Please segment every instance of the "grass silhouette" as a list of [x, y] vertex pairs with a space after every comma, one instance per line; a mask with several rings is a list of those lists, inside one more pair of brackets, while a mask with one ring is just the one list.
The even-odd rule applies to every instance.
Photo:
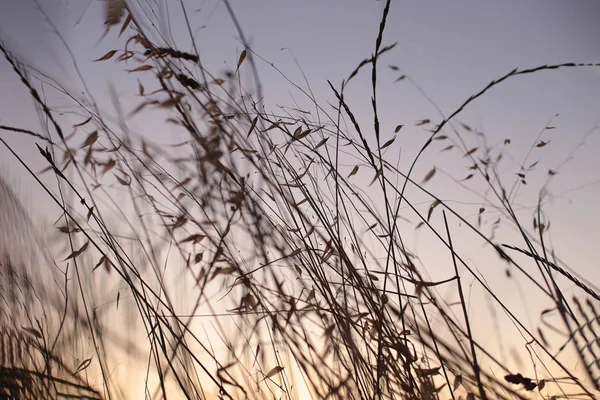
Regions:
[[[290, 82], [310, 100], [316, 113], [292, 107], [278, 115], [263, 108], [259, 79], [248, 91], [239, 76], [244, 71], [257, 78], [256, 65], [265, 61], [248, 44], [228, 1], [224, 1], [245, 48], [223, 79], [204, 68], [200, 54], [155, 43], [122, 0], [108, 0], [105, 26], [129, 36], [124, 47], [97, 58], [98, 63], [125, 62], [133, 80], [144, 74], [138, 86], [139, 105], [115, 120], [94, 104], [67, 92], [81, 118], [70, 134], [57, 113], [39, 94], [33, 69], [20, 64], [3, 44], [0, 48], [36, 104], [47, 128], [45, 134], [3, 124], [0, 129], [31, 136], [48, 168], [36, 174], [0, 135], [0, 141], [30, 173], [60, 211], [51, 242], [64, 253], [57, 257], [45, 242], [31, 242], [40, 234], [8, 184], [0, 179], [1, 243], [24, 241], [2, 247], [0, 357], [2, 398], [128, 398], [123, 378], [112, 371], [125, 360], [143, 372], [146, 398], [273, 398], [524, 399], [536, 394], [545, 398], [594, 397], [599, 384], [597, 288], [556, 259], [545, 237], [550, 223], [544, 212], [545, 187], [541, 188], [532, 228], [520, 216], [515, 195], [534, 167], [524, 163], [515, 180], [502, 175], [499, 165], [504, 149], [485, 145], [474, 147], [464, 137], [475, 129], [455, 119], [465, 108], [505, 81], [556, 69], [598, 67], [592, 64], [569, 63], [514, 70], [488, 84], [448, 115], [416, 122], [430, 133], [408, 169], [402, 171], [386, 151], [400, 140], [401, 124], [392, 135], [382, 132], [377, 100], [382, 60], [395, 46], [383, 44], [391, 0], [386, 1], [373, 52], [338, 85], [328, 82], [336, 104], [320, 105], [309, 92]], [[541, 317], [557, 316], [549, 326], [534, 331], [454, 246], [456, 223], [484, 242], [491, 257], [502, 259], [513, 279], [527, 283], [552, 306]], [[488, 234], [481, 225], [489, 218], [483, 206], [474, 218], [438, 196], [430, 184], [442, 169], [432, 165], [424, 176], [414, 177], [423, 152], [433, 149], [457, 153], [457, 159], [473, 165], [461, 184], [479, 178], [485, 183], [488, 203], [495, 212]], [[473, 282], [521, 332], [536, 374], [517, 370], [485, 347], [487, 338], [477, 336], [465, 282]], [[125, 119], [156, 112], [188, 136], [185, 142], [170, 146], [158, 145], [128, 129]], [[407, 244], [407, 236], [428, 230], [448, 259], [446, 278], [434, 281]], [[370, 77], [373, 119], [368, 125], [358, 119], [345, 89], [364, 76]], [[587, 376], [577, 376], [553, 349], [544, 332], [563, 329], [564, 347], [573, 343]], [[518, 231], [518, 240], [510, 243], [496, 241], [493, 230], [502, 224]], [[580, 296], [567, 300], [563, 285], [577, 286]], [[450, 304], [440, 291], [452, 291], [455, 302]], [[537, 139], [532, 148], [543, 148], [549, 142]], [[499, 322], [490, 311], [489, 323]], [[560, 171], [548, 171], [548, 180]]]

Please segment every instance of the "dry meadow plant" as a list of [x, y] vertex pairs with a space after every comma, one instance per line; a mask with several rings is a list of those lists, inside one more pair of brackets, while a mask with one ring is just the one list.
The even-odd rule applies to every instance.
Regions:
[[[0, 181], [0, 214], [2, 242], [0, 329], [1, 398], [131, 398], [126, 384], [140, 377], [146, 399], [234, 399], [460, 399], [595, 398], [598, 382], [598, 289], [557, 260], [545, 236], [550, 224], [544, 211], [546, 192], [541, 188], [532, 229], [515, 207], [516, 192], [533, 166], [524, 163], [516, 181], [504, 175], [498, 165], [507, 148], [473, 144], [474, 128], [456, 119], [464, 109], [501, 83], [543, 71], [598, 66], [572, 63], [513, 70], [472, 95], [451, 114], [418, 121], [429, 136], [407, 170], [400, 169], [388, 149], [401, 138], [402, 124], [392, 134], [382, 131], [377, 100], [381, 71], [390, 69], [404, 80], [397, 67], [381, 67], [396, 45], [384, 43], [390, 0], [386, 2], [372, 52], [338, 84], [329, 82], [333, 101], [325, 106], [291, 80], [290, 86], [304, 95], [313, 110], [290, 107], [274, 112], [265, 109], [256, 65], [265, 64], [276, 74], [284, 74], [253, 50], [238, 27], [243, 49], [222, 77], [204, 67], [198, 50], [177, 48], [151, 39], [155, 37], [123, 0], [106, 1], [106, 30], [117, 30], [125, 42], [94, 61], [119, 64], [137, 85], [137, 106], [128, 112], [115, 100], [118, 112], [115, 117], [90, 99], [65, 90], [59, 83], [20, 63], [3, 44], [0, 49], [30, 94], [46, 124], [43, 134], [3, 124], [0, 129], [30, 136], [47, 167], [42, 173], [33, 171], [0, 135], [0, 140], [44, 190], [58, 210], [54, 231], [36, 245], [29, 241], [39, 236], [10, 186]], [[501, 259], [512, 279], [526, 282], [552, 306], [540, 317], [553, 321], [535, 332], [453, 244], [457, 223], [485, 244], [490, 258]], [[485, 198], [492, 215], [482, 206], [473, 218], [443, 199], [430, 184], [441, 170], [431, 165], [426, 174], [415, 176], [422, 153], [433, 150], [455, 153], [459, 162], [471, 164], [464, 185], [477, 178], [486, 183]], [[530, 369], [520, 370], [486, 347], [487, 337], [478, 337], [473, 327], [467, 286], [476, 286], [521, 333], [535, 373]], [[426, 268], [407, 245], [407, 236], [428, 230], [449, 262], [443, 279], [431, 280]], [[187, 140], [165, 147], [128, 128], [128, 119], [158, 114], [174, 129], [187, 135]], [[373, 121], [360, 121], [345, 90], [357, 79], [370, 80]], [[574, 345], [589, 376], [577, 375], [546, 339], [545, 331], [567, 329], [564, 346]], [[40, 95], [39, 82], [68, 96], [79, 120], [73, 127]], [[502, 226], [511, 226], [520, 236], [512, 243], [497, 241], [493, 232]], [[577, 286], [579, 300], [566, 300], [562, 285]], [[252, 88], [245, 87], [241, 73], [255, 78]], [[238, 21], [228, 1], [223, 0], [234, 22]], [[531, 147], [540, 149], [549, 143], [540, 139]], [[120, 364], [135, 372], [116, 372]], [[498, 317], [488, 314], [491, 325]], [[452, 293], [453, 303], [443, 293]]]

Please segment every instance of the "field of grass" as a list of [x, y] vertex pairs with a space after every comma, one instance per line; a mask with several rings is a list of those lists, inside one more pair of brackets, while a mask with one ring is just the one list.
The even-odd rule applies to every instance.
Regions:
[[[304, 95], [305, 110], [292, 103], [273, 111], [265, 107], [257, 68], [264, 63], [275, 74], [284, 74], [253, 50], [240, 26], [236, 33], [242, 44], [231, 69], [222, 74], [206, 69], [197, 50], [154, 43], [147, 24], [137, 20], [125, 1], [107, 0], [105, 19], [107, 32], [120, 32], [115, 49], [97, 58], [96, 63], [119, 65], [135, 84], [134, 109], [124, 109], [115, 93], [112, 105], [98, 104], [87, 95], [69, 91], [57, 81], [24, 64], [0, 41], [0, 50], [38, 109], [41, 131], [0, 124], [0, 142], [42, 191], [55, 211], [50, 227], [36, 221], [6, 176], [0, 183], [0, 398], [163, 399], [464, 399], [595, 398], [600, 382], [600, 292], [589, 279], [563, 263], [549, 239], [548, 187], [561, 169], [534, 175], [538, 162], [528, 155], [550, 144], [543, 133], [553, 129], [551, 120], [534, 139], [518, 169], [507, 173], [502, 161], [510, 152], [510, 138], [490, 145], [485, 134], [460, 119], [463, 111], [505, 82], [527, 79], [536, 74], [598, 67], [593, 64], [567, 63], [512, 70], [475, 92], [450, 113], [419, 120], [414, 124], [425, 132], [420, 148], [408, 164], [394, 150], [408, 127], [398, 124], [392, 133], [382, 129], [378, 100], [382, 73], [393, 72], [399, 81], [411, 80], [387, 60], [396, 46], [385, 37], [391, 0], [383, 1], [380, 29], [373, 33], [373, 51], [327, 83], [331, 101], [321, 104], [308, 88], [289, 80], [290, 88]], [[468, 166], [468, 172], [453, 181], [478, 202], [469, 208], [459, 196], [434, 183], [445, 170], [422, 162], [422, 156], [430, 151], [451, 155], [457, 164]], [[129, 127], [129, 119], [158, 118], [185, 140], [160, 144]], [[8, 133], [26, 136], [45, 168], [37, 171], [3, 136]], [[356, 81], [369, 83], [369, 120], [362, 119], [349, 92]], [[470, 259], [475, 247], [497, 266], [495, 274]], [[523, 205], [518, 195], [525, 188], [537, 187], [537, 203]], [[526, 297], [545, 305], [533, 324], [526, 313], [537, 308], [522, 301]], [[515, 282], [509, 293], [498, 285], [499, 275]], [[61, 107], [46, 100], [51, 89], [61, 94]], [[418, 237], [427, 238], [429, 254], [418, 254]], [[233, 22], [237, 21], [234, 7], [224, 0]], [[75, 125], [66, 123], [65, 115], [79, 119]], [[508, 358], [507, 343], [518, 343]]]

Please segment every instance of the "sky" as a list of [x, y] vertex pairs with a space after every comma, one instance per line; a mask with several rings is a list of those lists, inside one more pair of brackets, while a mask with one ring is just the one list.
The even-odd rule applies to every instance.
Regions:
[[[451, 1], [393, 0], [383, 45], [397, 43], [396, 47], [381, 58], [378, 96], [384, 140], [393, 137], [395, 125], [406, 125], [388, 151], [388, 160], [400, 155], [399, 167], [406, 170], [429, 134], [415, 122], [428, 118], [439, 123], [438, 107], [446, 117], [490, 82], [517, 68], [525, 69], [547, 64], [600, 62], [600, 2], [592, 0], [567, 1], [551, 0], [455, 0]], [[600, 67], [562, 69], [511, 78], [468, 106], [457, 119], [484, 133], [490, 144], [511, 138], [502, 172], [514, 178], [530, 147], [541, 140], [550, 141], [544, 148], [534, 148], [527, 164], [542, 160], [516, 200], [524, 205], [533, 204], [549, 169], [556, 169], [572, 155], [548, 188], [557, 197], [545, 208], [552, 219], [551, 239], [561, 259], [595, 285], [600, 285], [594, 251], [600, 236], [600, 170], [598, 124], [600, 120]], [[371, 56], [385, 1], [371, 0], [235, 0], [230, 3], [254, 53], [268, 61], [257, 63], [268, 109], [297, 102], [308, 109], [311, 105], [279, 72], [305, 89], [304, 74], [320, 104], [336, 103], [327, 81], [337, 87], [362, 60]], [[121, 48], [128, 36], [118, 37], [115, 29], [102, 39], [103, 0], [40, 0], [42, 8], [74, 55], [81, 75], [98, 102], [111, 111], [110, 86], [114, 87], [126, 108], [133, 109], [136, 104], [126, 93], [137, 89], [137, 81], [125, 78], [120, 64], [91, 62], [113, 49]], [[54, 77], [74, 91], [82, 92], [82, 83], [66, 49], [31, 0], [0, 0], [0, 39], [16, 57]], [[218, 76], [227, 68], [234, 68], [243, 45], [223, 3], [217, 0], [184, 2], [203, 63]], [[0, 62], [0, 124], [40, 130], [28, 94], [3, 58]], [[444, 146], [434, 143], [419, 162], [413, 175], [420, 179], [435, 165], [439, 173], [426, 185], [448, 201], [459, 187], [447, 175], [460, 179], [468, 175], [468, 163], [456, 153], [438, 151]], [[169, 15], [170, 26], [157, 24], [159, 32], [180, 49], [188, 52], [192, 47], [178, 2], [150, 1], [130, 2], [142, 20], [156, 22]], [[21, 189], [27, 204], [36, 212], [45, 209], [34, 184], [6, 151], [0, 148], [0, 172]], [[370, 76], [363, 72], [347, 90], [347, 96], [359, 120], [369, 127], [372, 117]], [[133, 127], [159, 143], [177, 142], [184, 136], [162, 125], [158, 116], [132, 122]], [[0, 135], [39, 171], [44, 167], [29, 138], [25, 140], [12, 132], [0, 131]], [[428, 243], [433, 237], [420, 231], [414, 235], [414, 245], [426, 266], [441, 263]], [[524, 298], [509, 295], [516, 285], [505, 277], [503, 267], [485, 273], [507, 293], [507, 301], [516, 306]], [[458, 239], [475, 266], [481, 267], [480, 244], [466, 234]], [[464, 211], [474, 216], [480, 206], [477, 199], [466, 195]], [[431, 277], [447, 277], [447, 268], [427, 270]], [[478, 146], [477, 136], [464, 136], [469, 145]], [[424, 210], [432, 200], [422, 197]], [[152, 15], [149, 5], [164, 14]], [[401, 73], [408, 79], [394, 83]], [[548, 125], [556, 127], [537, 136]], [[347, 160], [349, 172], [354, 160]], [[82, 119], [73, 115], [74, 124]], [[251, 82], [250, 73], [243, 77]], [[528, 293], [528, 286], [519, 289]]]

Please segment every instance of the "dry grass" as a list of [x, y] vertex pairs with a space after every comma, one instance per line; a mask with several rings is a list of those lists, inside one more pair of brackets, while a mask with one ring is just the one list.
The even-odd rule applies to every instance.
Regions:
[[[55, 241], [64, 253], [59, 257], [43, 257], [49, 273], [32, 281], [27, 259], [17, 268], [10, 262], [2, 263], [2, 341], [0, 361], [14, 375], [2, 386], [42, 387], [46, 397], [60, 398], [59, 384], [79, 398], [125, 398], [124, 384], [113, 371], [124, 353], [132, 368], [145, 369], [147, 398], [315, 398], [490, 399], [527, 398], [534, 393], [555, 398], [574, 396], [594, 398], [594, 388], [576, 375], [552, 350], [541, 329], [535, 333], [453, 246], [453, 227], [458, 221], [484, 243], [492, 256], [501, 258], [515, 279], [534, 287], [560, 317], [595, 383], [598, 377], [596, 302], [599, 298], [595, 288], [555, 261], [544, 237], [549, 224], [543, 211], [544, 191], [540, 192], [533, 229], [526, 228], [514, 207], [515, 192], [529, 171], [523, 166], [518, 180], [506, 185], [498, 167], [503, 149], [469, 145], [470, 126], [453, 121], [465, 108], [495, 86], [539, 71], [587, 66], [573, 63], [515, 70], [495, 80], [435, 125], [429, 120], [419, 121], [431, 134], [406, 172], [399, 169], [386, 151], [400, 138], [381, 132], [377, 100], [379, 61], [395, 48], [384, 44], [386, 20], [391, 1], [386, 2], [372, 57], [367, 58], [339, 85], [329, 84], [336, 103], [325, 108], [298, 85], [315, 112], [291, 108], [277, 115], [262, 108], [260, 85], [246, 91], [239, 74], [254, 71], [263, 60], [245, 42], [234, 69], [221, 79], [203, 67], [199, 54], [155, 44], [120, 0], [108, 1], [107, 25], [131, 34], [124, 47], [99, 58], [97, 62], [126, 62], [133, 80], [144, 74], [137, 93], [142, 100], [128, 117], [152, 113], [165, 114], [168, 122], [189, 136], [185, 142], [172, 147], [157, 145], [130, 131], [125, 116], [115, 121], [97, 106], [68, 93], [81, 120], [69, 134], [51, 106], [38, 95], [35, 70], [25, 70], [3, 45], [1, 50], [31, 94], [47, 124], [46, 135], [5, 125], [0, 128], [33, 136], [48, 167], [43, 177], [29, 170], [60, 210]], [[486, 183], [487, 203], [495, 210], [492, 234], [481, 228], [484, 208], [472, 219], [426, 187], [439, 170], [435, 168], [415, 179], [413, 171], [422, 154], [439, 143], [473, 165], [466, 181], [478, 176]], [[515, 369], [488, 349], [473, 327], [465, 280], [480, 288], [522, 334], [537, 377]], [[417, 230], [430, 232], [449, 260], [445, 278], [434, 281], [405, 243]], [[353, 80], [371, 75], [374, 120], [367, 124], [357, 119], [345, 92]], [[15, 239], [32, 226], [10, 189], [0, 180], [3, 213], [13, 215], [17, 222], [3, 222], [16, 230], [5, 234]], [[515, 243], [495, 242], [493, 231], [499, 225], [513, 227], [521, 236]], [[568, 302], [561, 290], [563, 284], [576, 285], [590, 300]], [[440, 291], [452, 292], [456, 303], [449, 303]], [[350, 169], [340, 160], [356, 160]], [[406, 223], [408, 213], [418, 221]]]

